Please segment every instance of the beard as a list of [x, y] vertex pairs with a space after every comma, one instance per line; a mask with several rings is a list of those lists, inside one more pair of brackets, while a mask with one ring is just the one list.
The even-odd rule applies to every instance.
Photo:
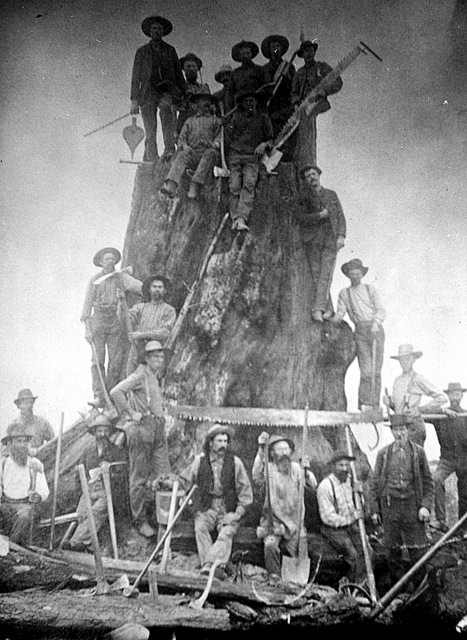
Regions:
[[276, 464], [279, 471], [283, 473], [289, 473], [291, 468], [292, 461], [290, 456], [285, 455], [280, 458], [276, 460]]
[[20, 466], [24, 468], [27, 464], [28, 454], [28, 448], [12, 448], [10, 451], [10, 455], [14, 462]]
[[340, 482], [345, 482], [347, 479], [349, 475], [347, 471], [343, 472], [343, 471], [339, 472], [335, 472], [336, 477], [337, 477]]

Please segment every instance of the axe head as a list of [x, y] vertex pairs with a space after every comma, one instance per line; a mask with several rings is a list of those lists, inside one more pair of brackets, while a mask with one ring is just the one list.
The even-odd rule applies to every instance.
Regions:
[[269, 155], [265, 153], [261, 159], [261, 161], [264, 165], [266, 167], [267, 173], [272, 173], [273, 171], [279, 163], [283, 155], [283, 153], [279, 150], [275, 150]]
[[125, 127], [122, 132], [123, 137], [129, 148], [131, 153], [131, 158], [133, 158], [134, 152], [139, 144], [144, 138], [144, 130], [140, 127], [136, 125], [136, 118], [137, 117], [133, 116], [131, 125]]
[[135, 597], [136, 599], [139, 595], [139, 589], [130, 585], [128, 586], [123, 588], [122, 593], [124, 597], [129, 598]]
[[213, 170], [215, 178], [222, 178], [229, 177], [230, 175], [230, 171], [221, 167], [215, 166]]

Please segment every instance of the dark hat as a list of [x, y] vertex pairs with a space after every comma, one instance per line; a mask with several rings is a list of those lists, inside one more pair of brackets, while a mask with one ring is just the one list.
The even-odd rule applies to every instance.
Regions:
[[448, 383], [448, 388], [444, 390], [444, 393], [448, 393], [453, 392], [460, 391], [463, 393], [467, 391], [467, 389], [462, 387], [462, 386], [460, 382], [452, 382]]
[[268, 448], [269, 454], [271, 451], [273, 446], [278, 442], [284, 441], [288, 443], [291, 448], [292, 452], [294, 451], [295, 447], [295, 443], [290, 439], [284, 436], [277, 435], [273, 435], [269, 440], [268, 444]]
[[346, 451], [342, 450], [337, 450], [332, 456], [330, 460], [330, 464], [334, 464], [342, 460], [354, 461], [357, 459], [353, 456], [349, 455]]
[[111, 422], [109, 418], [103, 413], [102, 413], [98, 415], [97, 415], [88, 426], [88, 430], [94, 429], [94, 428], [102, 426], [105, 426], [113, 429], [114, 427]]
[[103, 256], [107, 253], [113, 253], [115, 256], [115, 260], [117, 264], [121, 259], [121, 254], [116, 248], [110, 247], [105, 247], [96, 253], [93, 259], [93, 264], [96, 266], [102, 266], [102, 262]]
[[318, 47], [318, 42], [309, 40], [306, 40], [302, 42], [298, 51], [297, 54], [298, 57], [303, 57], [303, 51], [306, 47], [311, 46], [315, 49], [315, 53]]
[[205, 445], [209, 442], [216, 436], [222, 434], [227, 434], [231, 441], [233, 437], [233, 431], [229, 426], [223, 425], [219, 423], [214, 423], [209, 429], [206, 436], [205, 441]]
[[401, 426], [406, 426], [410, 423], [407, 421], [409, 420], [408, 416], [401, 414], [395, 414], [395, 413], [389, 415], [389, 422], [383, 422], [384, 426], [390, 426], [391, 428]]
[[271, 58], [270, 49], [271, 42], [278, 41], [282, 49], [282, 56], [286, 53], [289, 47], [289, 42], [287, 38], [283, 36], [274, 34], [266, 37], [261, 44], [261, 49], [262, 55], [266, 58]]
[[32, 392], [29, 388], [27, 388], [19, 391], [17, 397], [14, 401], [14, 403], [18, 406], [19, 402], [26, 399], [31, 399], [35, 401], [37, 398], [37, 396], [34, 396]]
[[229, 76], [231, 75], [233, 70], [231, 66], [229, 65], [224, 65], [220, 67], [220, 69], [215, 73], [214, 77], [217, 82], [222, 84], [222, 82], [221, 78], [225, 76]]
[[201, 59], [193, 53], [189, 52], [191, 53], [184, 54], [186, 55], [179, 59], [182, 68], [183, 68], [184, 62], [190, 60], [195, 62], [199, 70], [202, 68], [203, 64]]
[[209, 93], [205, 92], [199, 93], [193, 93], [189, 95], [189, 101], [194, 102], [201, 98], [208, 99], [213, 103], [217, 102], [218, 101], [217, 97]]
[[7, 430], [6, 435], [1, 438], [1, 444], [6, 445], [13, 437], [26, 437], [31, 440], [33, 437], [33, 433], [29, 427], [18, 422], [13, 422], [8, 426]]
[[159, 280], [164, 283], [165, 289], [166, 289], [166, 293], [171, 290], [171, 283], [169, 279], [164, 276], [157, 274], [159, 275], [152, 275], [148, 277], [143, 281], [142, 288], [142, 295], [144, 300], [149, 301], [150, 299], [150, 286], [155, 280]]
[[257, 102], [263, 101], [265, 98], [265, 94], [252, 91], [248, 91], [250, 92], [245, 92], [237, 95], [235, 98], [237, 104], [242, 104], [243, 100], [249, 97], [251, 97], [255, 98]]
[[247, 46], [251, 49], [252, 53], [252, 58], [254, 58], [259, 54], [259, 50], [258, 46], [254, 42], [242, 40], [242, 41], [234, 45], [231, 52], [231, 56], [233, 60], [237, 62], [241, 62], [239, 57], [240, 49]]
[[368, 267], [363, 266], [361, 259], [353, 259], [345, 263], [341, 266], [341, 270], [347, 277], [352, 269], [359, 269], [365, 276], [368, 271]]
[[308, 171], [312, 169], [314, 169], [320, 176], [322, 173], [322, 171], [319, 166], [315, 164], [308, 163], [301, 167], [299, 172], [300, 178], [304, 179], [304, 174]]
[[157, 23], [161, 24], [163, 27], [163, 36], [167, 35], [173, 30], [173, 26], [171, 22], [167, 19], [160, 16], [151, 16], [144, 19], [141, 25], [141, 30], [142, 28], [143, 33], [149, 37], [151, 37], [150, 30], [152, 24]]
[[417, 359], [423, 355], [423, 351], [414, 351], [412, 344], [404, 344], [399, 346], [398, 351], [398, 355], [390, 356], [390, 358], [399, 360], [402, 357], [409, 355], [413, 355]]

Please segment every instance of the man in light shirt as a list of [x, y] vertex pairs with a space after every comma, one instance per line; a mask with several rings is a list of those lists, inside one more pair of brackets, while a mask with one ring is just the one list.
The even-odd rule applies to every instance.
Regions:
[[13, 423], [8, 427], [6, 435], [2, 440], [2, 444], [7, 445], [9, 455], [1, 459], [0, 464], [0, 525], [2, 530], [9, 535], [11, 541], [17, 544], [23, 545], [28, 543], [29, 530], [31, 519], [38, 514], [33, 505], [46, 501], [49, 495], [49, 490], [42, 463], [36, 458], [29, 456], [29, 448], [33, 435], [27, 427]]
[[330, 460], [334, 470], [324, 478], [318, 486], [317, 497], [320, 516], [322, 522], [321, 532], [324, 537], [348, 565], [349, 569], [346, 576], [351, 583], [363, 583], [366, 578], [366, 570], [358, 523], [360, 513], [354, 504], [353, 491], [350, 479], [350, 464], [355, 458], [342, 451], [337, 451]]
[[378, 294], [374, 286], [361, 283], [362, 279], [368, 271], [360, 259], [354, 259], [342, 265], [341, 270], [350, 280], [351, 286], [341, 290], [339, 294], [336, 314], [332, 317], [333, 322], [340, 323], [347, 313], [355, 326], [355, 331], [354, 335], [360, 372], [360, 380], [358, 400], [359, 409], [364, 405], [371, 406], [378, 406], [380, 401], [381, 383], [381, 371], [383, 363], [385, 334], [382, 324], [386, 316], [386, 312], [382, 305]]
[[[436, 412], [449, 401], [447, 396], [433, 384], [413, 369], [414, 362], [423, 355], [421, 351], [415, 351], [411, 344], [404, 344], [399, 346], [398, 354], [390, 357], [399, 361], [403, 373], [395, 379], [392, 396], [384, 395], [383, 401], [387, 407], [396, 413], [407, 417], [408, 434], [409, 440], [423, 447], [426, 437], [426, 427], [421, 413]], [[422, 396], [432, 397], [432, 401], [420, 407]]]

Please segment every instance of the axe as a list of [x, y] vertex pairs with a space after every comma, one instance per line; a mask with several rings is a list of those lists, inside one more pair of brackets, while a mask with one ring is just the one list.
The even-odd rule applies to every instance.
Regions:
[[125, 267], [120, 270], [116, 270], [102, 276], [93, 281], [93, 284], [97, 286], [106, 280], [116, 275], [127, 273], [132, 276], [133, 270], [132, 266], [128, 266], [126, 267]]

